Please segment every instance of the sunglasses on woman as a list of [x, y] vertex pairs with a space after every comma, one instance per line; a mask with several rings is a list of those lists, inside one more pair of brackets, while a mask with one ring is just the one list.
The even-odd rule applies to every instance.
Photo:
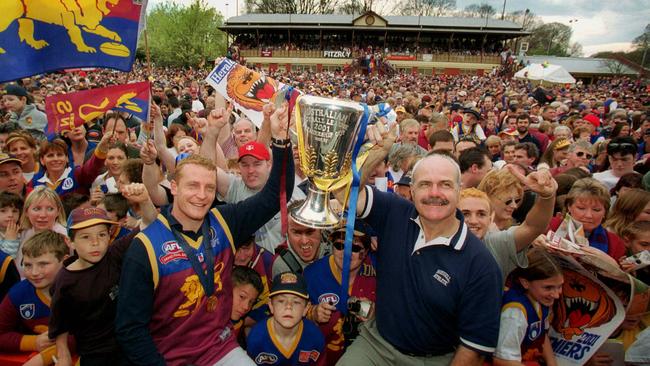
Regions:
[[522, 199], [520, 198], [510, 198], [509, 200], [503, 201], [506, 206], [509, 206], [513, 204], [513, 203], [518, 206], [521, 203]]
[[578, 151], [577, 153], [576, 151], [576, 156], [580, 158], [583, 158], [581, 157], [586, 156], [587, 159], [592, 159], [593, 157], [593, 155], [588, 153], [586, 153], [582, 151]]
[[[344, 242], [338, 241], [337, 241], [333, 243], [334, 248], [337, 250], [344, 250]], [[359, 245], [353, 245], [352, 248], [352, 252], [354, 253], [358, 253], [364, 250], [365, 249], [363, 246]]]

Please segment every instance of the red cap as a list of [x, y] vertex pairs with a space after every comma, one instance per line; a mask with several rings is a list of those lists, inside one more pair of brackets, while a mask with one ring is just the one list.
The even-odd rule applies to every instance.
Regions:
[[507, 128], [499, 132], [499, 135], [506, 134], [504, 135], [514, 136], [518, 136], [519, 134], [517, 130], [517, 129], [510, 127], [511, 128]]
[[259, 160], [270, 160], [270, 154], [267, 147], [260, 143], [256, 141], [252, 141], [247, 143], [239, 148], [239, 161], [245, 156], [249, 155]]
[[596, 115], [592, 114], [589, 114], [585, 116], [582, 119], [592, 124], [596, 128], [600, 126], [600, 120]]
[[68, 230], [76, 230], [99, 224], [106, 224], [111, 225], [118, 224], [109, 218], [107, 212], [100, 208], [90, 207], [88, 208], [77, 208], [72, 211], [68, 219]]

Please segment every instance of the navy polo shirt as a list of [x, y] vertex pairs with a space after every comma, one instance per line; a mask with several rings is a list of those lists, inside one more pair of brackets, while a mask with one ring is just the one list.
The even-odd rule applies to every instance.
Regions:
[[393, 194], [385, 193], [366, 187], [368, 201], [362, 216], [378, 232], [376, 321], [380, 334], [400, 352], [418, 356], [447, 354], [453, 352], [459, 344], [482, 354], [492, 354], [497, 343], [499, 329], [502, 288], [501, 272], [496, 262], [483, 243], [469, 231], [459, 210], [455, 213], [460, 222], [460, 228], [448, 244], [432, 245], [423, 247], [414, 252], [414, 247], [420, 233], [420, 227], [415, 220], [418, 216], [414, 204]]

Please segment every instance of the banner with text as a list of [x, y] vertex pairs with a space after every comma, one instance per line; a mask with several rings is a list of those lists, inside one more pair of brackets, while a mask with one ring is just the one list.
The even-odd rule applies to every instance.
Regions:
[[110, 110], [124, 111], [136, 116], [144, 121], [148, 120], [150, 97], [150, 82], [145, 82], [135, 83], [88, 90], [66, 94], [58, 94], [47, 97], [45, 101], [48, 124], [46, 134], [51, 135], [60, 133], [74, 128], [101, 116]]
[[332, 50], [324, 50], [323, 53], [323, 57], [326, 58], [351, 58], [351, 51], [347, 50], [336, 51]]

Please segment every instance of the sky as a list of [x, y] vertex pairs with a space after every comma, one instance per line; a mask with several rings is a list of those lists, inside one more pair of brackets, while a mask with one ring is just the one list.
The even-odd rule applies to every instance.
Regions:
[[[571, 41], [582, 44], [585, 57], [601, 51], [630, 51], [631, 41], [637, 36], [642, 34], [645, 26], [650, 22], [650, 0], [543, 0], [457, 0], [457, 8], [461, 9], [468, 5], [485, 2], [493, 6], [499, 15], [506, 1], [506, 12], [529, 9], [535, 14], [540, 16], [545, 23], [558, 22], [571, 26], [573, 30], [573, 36]], [[204, 0], [209, 4], [217, 8], [226, 18], [237, 15], [235, 4], [239, 1], [239, 15], [244, 12], [244, 0]], [[385, 9], [391, 9], [397, 0], [382, 0]], [[154, 4], [169, 0], [149, 0], [150, 9]], [[180, 4], [189, 3], [193, 0], [173, 0]]]

